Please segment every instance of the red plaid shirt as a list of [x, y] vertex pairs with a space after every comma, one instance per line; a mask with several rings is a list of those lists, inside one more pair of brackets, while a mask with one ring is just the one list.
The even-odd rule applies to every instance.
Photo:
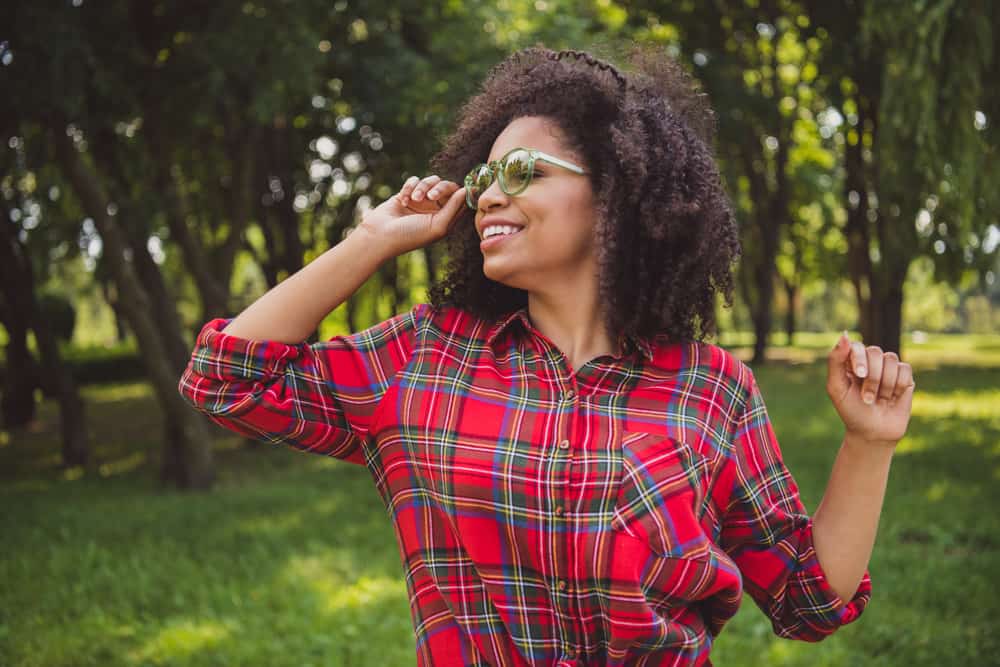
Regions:
[[221, 333], [227, 320], [213, 320], [203, 328], [179, 389], [189, 402], [224, 426], [246, 435], [367, 466], [392, 518], [405, 571], [420, 665], [707, 665], [713, 639], [737, 610], [744, 588], [767, 615], [780, 636], [816, 641], [860, 616], [871, 594], [868, 572], [850, 602], [842, 601], [828, 584], [813, 547], [811, 522], [778, 447], [760, 391], [749, 368], [721, 348], [708, 344], [623, 339], [624, 355], [594, 358], [574, 372], [561, 352], [529, 322], [525, 308], [493, 323], [461, 310], [420, 305], [364, 331], [313, 345], [252, 342]]

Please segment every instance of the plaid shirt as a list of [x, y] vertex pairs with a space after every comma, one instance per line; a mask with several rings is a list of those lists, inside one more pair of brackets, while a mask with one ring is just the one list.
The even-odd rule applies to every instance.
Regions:
[[860, 616], [871, 595], [868, 572], [850, 602], [842, 601], [827, 583], [813, 546], [812, 525], [778, 447], [759, 388], [748, 366], [711, 344], [622, 339], [623, 356], [598, 356], [574, 372], [561, 352], [531, 324], [525, 308], [491, 323], [460, 309], [420, 305], [364, 331], [313, 345], [252, 342], [220, 333], [228, 321], [215, 319], [204, 326], [179, 389], [189, 402], [224, 426], [249, 436], [367, 466], [391, 516], [403, 560], [420, 665], [707, 665], [713, 639], [737, 610], [744, 588], [772, 621], [776, 634], [815, 642]]

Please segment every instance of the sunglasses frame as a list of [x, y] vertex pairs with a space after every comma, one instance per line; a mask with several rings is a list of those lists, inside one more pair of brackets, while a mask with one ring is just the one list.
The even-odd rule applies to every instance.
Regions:
[[[538, 150], [521, 147], [515, 147], [496, 160], [485, 163], [480, 163], [474, 166], [465, 177], [466, 201], [469, 208], [476, 210], [478, 202], [472, 202], [471, 189], [475, 174], [485, 167], [489, 170], [491, 180], [483, 191], [489, 188], [494, 181], [499, 181], [501, 191], [510, 196], [514, 196], [524, 191], [532, 181], [535, 162], [539, 160], [565, 168], [578, 174], [587, 174], [584, 169], [574, 164]], [[523, 185], [513, 192], [507, 189], [501, 166], [515, 151], [524, 151], [529, 155], [528, 174]]]

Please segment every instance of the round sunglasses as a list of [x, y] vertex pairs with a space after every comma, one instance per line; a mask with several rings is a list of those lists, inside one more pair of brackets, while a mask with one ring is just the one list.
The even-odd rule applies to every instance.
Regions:
[[467, 204], [471, 209], [476, 210], [479, 197], [493, 182], [494, 178], [498, 178], [501, 190], [506, 194], [512, 196], [524, 191], [529, 185], [534, 174], [534, 163], [539, 160], [562, 167], [579, 174], [586, 174], [585, 170], [579, 166], [538, 150], [517, 147], [507, 152], [504, 156], [492, 162], [478, 164], [469, 172], [464, 181]]

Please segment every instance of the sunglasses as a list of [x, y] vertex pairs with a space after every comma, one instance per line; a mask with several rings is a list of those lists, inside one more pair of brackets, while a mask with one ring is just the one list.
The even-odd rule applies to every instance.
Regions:
[[540, 151], [518, 147], [513, 149], [497, 160], [476, 165], [465, 178], [466, 196], [467, 204], [473, 211], [477, 209], [479, 196], [489, 188], [495, 177], [499, 180], [501, 190], [506, 194], [512, 196], [523, 192], [529, 185], [534, 174], [535, 162], [539, 160], [562, 167], [579, 174], [586, 174], [585, 170], [576, 165]]

